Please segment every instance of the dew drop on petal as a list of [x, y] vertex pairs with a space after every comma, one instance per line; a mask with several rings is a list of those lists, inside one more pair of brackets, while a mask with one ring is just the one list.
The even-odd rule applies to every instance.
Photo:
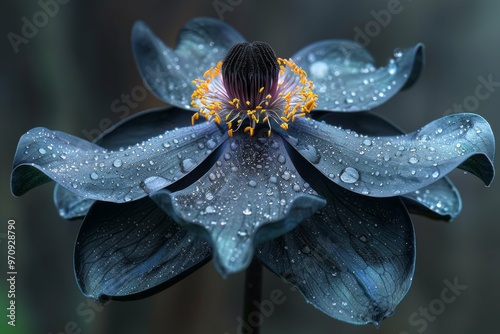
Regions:
[[90, 174], [90, 178], [93, 180], [99, 179], [98, 178], [98, 174], [94, 172]]
[[340, 179], [344, 182], [349, 184], [357, 182], [359, 179], [359, 173], [356, 169], [351, 167], [348, 167], [344, 169], [340, 175]]
[[42, 148], [39, 148], [38, 152], [41, 154], [45, 154], [46, 152], [46, 150]]
[[188, 159], [184, 159], [181, 163], [181, 170], [183, 173], [187, 173], [193, 170], [196, 166], [196, 164], [194, 160], [190, 158], [186, 158]]
[[158, 176], [152, 176], [145, 179], [140, 183], [140, 187], [147, 193], [150, 194], [166, 187], [169, 183], [169, 181], [162, 177]]
[[247, 216], [251, 215], [252, 213], [252, 211], [247, 208], [244, 209], [242, 213]]
[[418, 163], [419, 160], [415, 157], [411, 157], [408, 162], [411, 164], [415, 164]]
[[308, 145], [306, 147], [302, 148], [299, 149], [299, 152], [309, 161], [314, 164], [318, 164], [319, 163], [321, 158], [317, 151], [317, 150], [314, 146]]
[[257, 183], [255, 182], [257, 181], [251, 180], [248, 182], [248, 185], [252, 187], [256, 187]]
[[286, 161], [285, 155], [284, 157], [282, 154], [279, 154], [277, 158], [278, 162], [282, 164], [284, 164]]
[[434, 171], [436, 172], [433, 172], [432, 176], [433, 178], [437, 178], [440, 174], [438, 171]]
[[113, 161], [113, 166], [117, 168], [121, 167], [122, 165], [122, 161], [119, 159], [117, 159]]
[[214, 149], [217, 145], [217, 144], [213, 139], [209, 139], [207, 142], [207, 147], [210, 149]]

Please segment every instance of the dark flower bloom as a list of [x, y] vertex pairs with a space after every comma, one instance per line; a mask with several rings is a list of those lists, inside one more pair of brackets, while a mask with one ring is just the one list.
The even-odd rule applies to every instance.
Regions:
[[355, 42], [329, 40], [309, 45], [289, 59], [277, 58], [269, 45], [259, 42], [247, 43], [234, 29], [214, 19], [202, 18], [189, 22], [180, 33], [176, 49], [167, 48], [142, 22], [134, 26], [132, 37], [134, 56], [145, 82], [160, 99], [175, 107], [141, 113], [121, 122], [92, 143], [61, 132], [36, 127], [21, 137], [14, 161], [11, 190], [16, 196], [50, 180], [56, 180], [55, 201], [61, 216], [70, 219], [85, 216], [75, 249], [75, 272], [80, 289], [89, 297], [121, 299], [144, 296], [171, 284], [213, 258], [217, 269], [223, 276], [245, 269], [254, 256], [271, 271], [295, 285], [310, 303], [332, 317], [355, 324], [376, 323], [391, 314], [410, 287], [415, 261], [415, 235], [408, 211], [445, 220], [454, 219], [462, 209], [459, 194], [446, 175], [457, 167], [470, 172], [489, 185], [493, 178], [494, 135], [488, 123], [476, 114], [454, 114], [437, 120], [412, 133], [405, 134], [385, 120], [371, 113], [353, 113], [378, 107], [401, 90], [414, 84], [423, 64], [423, 46], [396, 51], [386, 67], [375, 68], [372, 57]]

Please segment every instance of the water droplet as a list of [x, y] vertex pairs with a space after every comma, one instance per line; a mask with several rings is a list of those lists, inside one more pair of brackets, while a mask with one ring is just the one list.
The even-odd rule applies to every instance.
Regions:
[[119, 159], [117, 159], [113, 161], [113, 166], [117, 168], [121, 167], [122, 165], [122, 161]]
[[363, 142], [363, 144], [367, 146], [371, 146], [372, 145], [372, 141], [369, 139], [365, 139]]
[[277, 178], [275, 176], [271, 176], [269, 179], [269, 182], [272, 183], [277, 183]]
[[291, 176], [289, 172], [287, 171], [285, 171], [281, 176], [281, 178], [285, 180], [289, 180]]
[[98, 174], [94, 172], [90, 174], [90, 178], [94, 180], [98, 179]]
[[226, 160], [230, 160], [231, 158], [231, 154], [229, 153], [225, 153], [224, 156], [225, 161]]
[[256, 187], [257, 183], [255, 182], [257, 181], [251, 180], [248, 182], [248, 185], [252, 187]]
[[301, 148], [300, 147], [299, 152], [308, 160], [312, 163], [317, 164], [320, 162], [321, 157], [318, 153], [315, 147], [310, 145], [305, 146], [307, 147]]
[[359, 173], [356, 169], [351, 167], [346, 167], [342, 172], [340, 176], [340, 178], [343, 182], [351, 184], [357, 182], [359, 179]]
[[244, 209], [242, 213], [247, 216], [251, 215], [252, 213], [252, 211], [251, 211], [247, 208]]
[[212, 139], [209, 139], [207, 142], [207, 147], [210, 149], [214, 149], [217, 145], [216, 141]]
[[440, 174], [438, 171], [434, 171], [436, 172], [433, 172], [432, 176], [433, 178], [437, 178]]
[[359, 240], [363, 242], [364, 243], [366, 243], [368, 239], [367, 238], [365, 235], [361, 235], [359, 238]]
[[185, 159], [181, 162], [181, 170], [183, 173], [187, 173], [191, 171], [196, 167], [196, 163], [193, 159], [189, 158]]
[[411, 164], [415, 164], [418, 163], [419, 160], [415, 157], [411, 157], [408, 162]]
[[205, 197], [207, 200], [211, 200], [215, 197], [214, 196], [211, 192], [207, 192], [205, 195]]
[[302, 252], [306, 254], [309, 254], [311, 251], [309, 247], [308, 246], [304, 246], [302, 249]]
[[248, 234], [247, 232], [243, 230], [238, 230], [240, 231], [237, 231], [238, 236], [244, 237], [248, 235]]
[[284, 157], [282, 154], [279, 154], [277, 158], [278, 162], [282, 164], [284, 164], [286, 161], [285, 155]]
[[45, 154], [46, 152], [46, 150], [42, 148], [39, 148], [38, 152], [41, 154]]
[[391, 60], [388, 67], [388, 71], [390, 75], [392, 75], [396, 74], [397, 70], [397, 66], [394, 61], [394, 60], [391, 59]]
[[238, 143], [236, 141], [232, 141], [230, 144], [230, 148], [233, 150], [236, 150], [238, 147]]
[[168, 148], [170, 147], [170, 144], [166, 142], [164, 144], [163, 142], [163, 147]]
[[210, 173], [209, 175], [209, 179], [212, 181], [214, 181], [216, 179], [216, 175], [214, 173]]
[[140, 183], [140, 187], [147, 193], [150, 194], [166, 187], [170, 182], [162, 177], [158, 176], [152, 176], [145, 179]]
[[298, 184], [294, 184], [293, 186], [293, 190], [297, 192], [299, 192], [301, 189], [299, 185]]

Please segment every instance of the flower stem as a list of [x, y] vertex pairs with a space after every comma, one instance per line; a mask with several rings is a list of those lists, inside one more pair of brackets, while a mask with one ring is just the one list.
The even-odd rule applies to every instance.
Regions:
[[262, 323], [256, 319], [252, 318], [252, 314], [259, 314], [261, 318], [260, 312], [257, 306], [260, 305], [262, 290], [262, 265], [257, 260], [253, 259], [250, 265], [245, 272], [245, 282], [244, 305], [243, 311], [244, 319], [243, 317], [244, 322], [247, 326], [248, 332], [254, 334], [259, 334]]

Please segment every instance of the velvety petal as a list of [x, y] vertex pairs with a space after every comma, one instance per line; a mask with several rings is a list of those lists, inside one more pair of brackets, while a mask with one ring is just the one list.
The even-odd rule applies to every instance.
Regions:
[[380, 105], [392, 97], [402, 89], [411, 85], [419, 77], [424, 59], [424, 52], [422, 43], [411, 48], [395, 51], [393, 57], [385, 67], [376, 68], [372, 56], [360, 45], [352, 41], [344, 40], [325, 40], [313, 44], [301, 50], [292, 57], [296, 63], [308, 73], [308, 78], [314, 82], [315, 91], [318, 95], [317, 108], [332, 111], [362, 111], [371, 109]]
[[327, 199], [328, 205], [313, 216], [299, 225], [292, 231], [278, 238], [259, 245], [256, 250], [256, 257], [269, 269], [298, 288], [309, 303], [334, 318], [354, 324], [378, 323], [383, 319], [390, 315], [407, 292], [411, 284], [415, 262], [415, 244], [413, 226], [404, 205], [399, 197], [385, 198], [377, 198], [362, 196], [344, 189], [332, 183], [325, 181], [320, 184], [310, 184]]
[[195, 110], [190, 104], [192, 92], [196, 89], [191, 80], [203, 77], [203, 73], [223, 59], [230, 47], [237, 43], [245, 41], [243, 37], [230, 26], [218, 20], [210, 18], [197, 18], [190, 21], [185, 25], [178, 38], [178, 46], [173, 50], [166, 46], [149, 28], [146, 24], [140, 21], [134, 25], [132, 33], [132, 41], [133, 51], [138, 68], [143, 78], [153, 92], [162, 100], [170, 104], [187, 109]]
[[[152, 137], [160, 135], [166, 131], [178, 127], [182, 127], [191, 124], [191, 116], [182, 109], [171, 107], [166, 108], [156, 108], [137, 113], [118, 122], [108, 129], [102, 132], [93, 142], [102, 147], [109, 150], [115, 150], [140, 143]], [[94, 201], [77, 195], [56, 183], [54, 191], [54, 201], [60, 216], [66, 219], [72, 219], [84, 216]]]
[[[457, 217], [462, 208], [462, 203], [460, 195], [458, 191], [450, 179], [446, 176], [433, 183], [418, 190], [402, 195], [402, 197], [410, 212], [426, 216], [434, 219], [438, 219], [450, 221]], [[368, 112], [362, 113], [344, 113], [316, 112], [314, 119], [355, 131], [360, 134], [374, 136], [387, 136], [405, 134], [402, 130], [380, 116], [376, 114]]]
[[306, 218], [325, 205], [325, 201], [315, 193], [296, 171], [279, 136], [259, 138], [251, 137], [246, 134], [237, 134], [226, 143], [219, 160], [199, 181], [183, 190], [172, 193], [161, 191], [151, 195], [152, 199], [180, 224], [212, 242], [214, 261], [217, 269], [223, 276], [245, 269], [251, 261], [254, 247], [259, 242], [273, 238], [289, 231]]
[[290, 144], [296, 148], [309, 162], [334, 182], [347, 189], [365, 195], [377, 197], [385, 197], [406, 194], [420, 189], [436, 181], [457, 167], [467, 170], [482, 179], [486, 186], [490, 184], [494, 176], [493, 158], [494, 152], [494, 137], [490, 126], [482, 117], [474, 114], [453, 114], [434, 121], [415, 132], [398, 136], [384, 136], [378, 137], [361, 135], [351, 130], [343, 129], [312, 120], [299, 119], [290, 124], [288, 131], [280, 131]]
[[209, 244], [193, 237], [170, 218], [153, 202], [148, 197], [134, 202], [122, 204], [99, 202], [94, 204], [85, 218], [80, 230], [75, 248], [75, 275], [80, 288], [86, 296], [94, 298], [132, 299], [145, 297], [169, 286], [186, 276], [209, 260], [211, 255]]
[[190, 172], [228, 136], [212, 122], [205, 122], [198, 125], [172, 130], [143, 142], [124, 149], [109, 151], [97, 145], [65, 133], [37, 127], [21, 137], [14, 160], [14, 168], [11, 178], [12, 194], [19, 196], [31, 189], [52, 179], [77, 195], [89, 199], [116, 202], [125, 202], [147, 196], [143, 189], [145, 181], [154, 178], [159, 186], [165, 187]]

